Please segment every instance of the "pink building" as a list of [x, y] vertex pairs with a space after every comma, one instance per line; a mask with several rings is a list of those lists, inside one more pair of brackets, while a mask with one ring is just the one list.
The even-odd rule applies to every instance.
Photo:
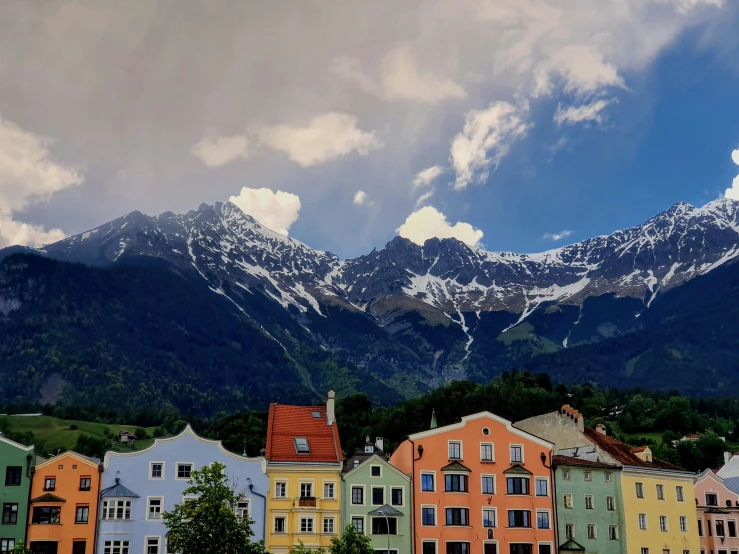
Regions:
[[695, 488], [698, 529], [702, 554], [739, 554], [739, 495], [727, 488], [722, 478], [717, 475], [713, 470], [708, 469], [696, 477]]

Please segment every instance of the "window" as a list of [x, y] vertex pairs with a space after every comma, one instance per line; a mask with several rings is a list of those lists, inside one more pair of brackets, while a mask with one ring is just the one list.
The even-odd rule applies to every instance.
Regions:
[[532, 544], [520, 544], [510, 543], [510, 554], [532, 554]]
[[448, 452], [450, 460], [462, 460], [461, 449], [461, 442], [457, 441], [450, 441], [448, 444]]
[[334, 518], [324, 518], [323, 521], [323, 533], [327, 534], [331, 534], [335, 533], [335, 522]]
[[434, 474], [421, 474], [421, 491], [435, 491], [434, 484]]
[[566, 524], [565, 529], [565, 534], [567, 539], [574, 539], [575, 535], [574, 528], [574, 524]]
[[612, 478], [612, 473], [610, 472], [605, 472], [605, 481], [607, 482], [611, 482]]
[[20, 486], [22, 477], [22, 466], [10, 466], [6, 468], [5, 486]]
[[303, 437], [295, 437], [294, 441], [296, 452], [300, 454], [310, 454], [310, 449], [309, 444], [307, 438]]
[[76, 511], [75, 524], [84, 524], [88, 523], [89, 511], [89, 506], [77, 506]]
[[709, 506], [718, 506], [718, 499], [716, 494], [710, 493], [706, 493], [705, 495], [706, 505]]
[[570, 480], [570, 471], [568, 470], [563, 470], [562, 474], [563, 480]]
[[736, 523], [734, 520], [730, 520], [727, 522], [728, 528], [728, 533], [729, 537], [737, 537], [736, 528]]
[[242, 499], [237, 502], [234, 512], [237, 517], [241, 519], [249, 518], [249, 501]]
[[683, 532], [687, 532], [687, 517], [685, 516], [680, 516], [679, 519], [680, 531]]
[[403, 488], [393, 488], [391, 491], [391, 505], [396, 506], [403, 506]]
[[119, 500], [107, 500], [103, 502], [102, 519], [106, 520], [123, 519], [130, 520], [131, 508], [131, 501]]
[[642, 547], [641, 550], [641, 554], [649, 554], [649, 548]]
[[450, 474], [452, 475], [445, 475], [445, 490], [448, 492], [468, 492], [468, 479], [466, 475]]
[[656, 485], [656, 489], [657, 499], [660, 500], [664, 500], [664, 487], [661, 483]]
[[364, 490], [362, 487], [352, 487], [352, 505], [364, 505], [364, 500], [363, 496]]
[[507, 494], [529, 494], [529, 478], [509, 477], [507, 480]]
[[519, 445], [510, 445], [510, 459], [511, 463], [523, 463], [523, 447]]
[[44, 491], [54, 491], [56, 487], [55, 488], [56, 482], [56, 478], [54, 477], [49, 477], [45, 479], [44, 486]]
[[183, 463], [181, 464], [177, 464], [177, 479], [189, 479], [191, 475], [192, 469], [192, 464], [187, 464]]
[[372, 534], [377, 535], [397, 535], [397, 518], [373, 517], [372, 520]]
[[160, 540], [157, 536], [153, 538], [147, 538], [146, 543], [146, 554], [159, 554], [159, 546]]
[[285, 517], [276, 517], [274, 520], [274, 532], [277, 533], [285, 533], [286, 529], [285, 525], [286, 519]]
[[570, 494], [564, 494], [563, 497], [564, 507], [567, 509], [571, 509], [573, 508], [572, 495]]
[[358, 459], [354, 459], [353, 464], [354, 469], [360, 465], [360, 460]]
[[150, 465], [150, 479], [163, 479], [164, 475], [164, 466], [163, 462], [151, 462]]
[[162, 519], [161, 518], [162, 502], [162, 498], [148, 498], [148, 511], [147, 519], [154, 520]]
[[104, 554], [129, 554], [129, 541], [104, 541]]
[[699, 519], [697, 522], [698, 526], [698, 534], [701, 538], [703, 535], [703, 529], [702, 520]]
[[18, 503], [4, 503], [2, 513], [2, 525], [12, 525], [17, 524], [18, 510]]
[[508, 510], [509, 520], [509, 527], [531, 527], [530, 516], [530, 512], [526, 510]]
[[436, 546], [436, 542], [426, 541], [425, 540], [422, 544], [422, 554], [437, 554]]
[[496, 515], [495, 510], [491, 509], [483, 509], [483, 527], [496, 527]]
[[15, 547], [15, 539], [0, 539], [0, 552], [9, 553], [13, 551]]
[[480, 452], [480, 458], [482, 462], [493, 462], [493, 445], [490, 443], [481, 443]]
[[285, 498], [286, 496], [286, 483], [284, 482], [276, 482], [275, 485], [275, 497], [280, 498]]
[[436, 509], [435, 507], [422, 507], [422, 525], [432, 526], [436, 525], [435, 513]]
[[638, 515], [638, 521], [639, 529], [642, 530], [646, 530], [647, 528], [647, 523], [646, 514], [641, 513], [639, 514]]
[[80, 480], [79, 490], [82, 491], [90, 491], [91, 489], [91, 478], [89, 477], [81, 477]]
[[385, 504], [384, 497], [384, 488], [380, 487], [372, 487], [372, 504], [381, 506]]
[[545, 479], [536, 479], [536, 496], [548, 496], [548, 481]]
[[362, 534], [364, 533], [364, 519], [361, 517], [352, 517], [352, 525], [356, 531], [357, 533]]
[[470, 525], [469, 518], [469, 510], [465, 508], [446, 508], [446, 525], [451, 526], [466, 526]]
[[300, 497], [303, 498], [312, 498], [312, 484], [310, 483], [300, 483]]
[[329, 499], [333, 499], [334, 497], [334, 483], [324, 483], [324, 492], [323, 494], [324, 498]]
[[596, 539], [596, 525], [594, 524], [588, 524], [587, 527], [587, 535], [588, 539]]
[[725, 537], [724, 521], [722, 520], [716, 520], [716, 536], [721, 537]]
[[381, 466], [378, 466], [374, 465], [372, 466], [371, 467], [371, 476], [374, 477], [381, 477]]
[[466, 542], [446, 542], [446, 554], [471, 554], [470, 543]]
[[585, 471], [584, 474], [584, 480], [587, 481], [591, 481], [592, 479], [592, 475], [590, 471]]
[[539, 543], [538, 550], [539, 554], [551, 554], [552, 552], [552, 546], [549, 544], [545, 544]]
[[550, 521], [549, 512], [545, 511], [538, 511], [537, 514], [537, 528], [542, 529], [550, 529]]
[[615, 525], [609, 525], [609, 540], [618, 540], [618, 527]]
[[585, 495], [585, 508], [589, 510], [594, 510], [593, 497], [592, 495]]
[[676, 492], [677, 500], [682, 502], [683, 500], [684, 502], [684, 493], [683, 486], [676, 486]]
[[314, 522], [313, 518], [300, 518], [300, 533], [314, 533]]
[[643, 484], [638, 482], [636, 484], [635, 482], [636, 494], [637, 498], [644, 498], [644, 493]]
[[374, 446], [370, 445], [366, 445], [364, 451], [366, 453], [370, 453], [370, 454], [374, 452]]
[[495, 494], [494, 487], [494, 478], [491, 476], [482, 476], [482, 494]]
[[32, 524], [60, 524], [60, 517], [61, 507], [34, 507], [32, 514]]

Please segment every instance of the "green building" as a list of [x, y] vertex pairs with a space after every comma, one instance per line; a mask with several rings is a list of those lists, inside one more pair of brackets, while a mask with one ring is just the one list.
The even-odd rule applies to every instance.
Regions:
[[382, 447], [383, 442], [381, 438], [375, 443], [370, 442], [368, 438], [363, 450], [359, 451], [345, 462], [345, 472], [342, 477], [342, 523], [343, 527], [351, 525], [360, 532], [369, 536], [375, 552], [385, 554], [409, 554], [412, 550], [412, 506], [410, 476], [404, 474], [386, 461]]
[[0, 506], [2, 510], [2, 518], [0, 526], [0, 552], [4, 554], [13, 550], [15, 544], [22, 544], [25, 540], [31, 480], [31, 468], [36, 462], [33, 446], [27, 447], [10, 440], [0, 434]]
[[558, 538], [559, 546], [558, 551], [566, 554], [570, 552], [582, 552], [590, 554], [626, 554], [626, 542], [619, 467], [575, 457], [579, 453], [566, 451], [569, 455], [554, 455], [552, 464], [555, 472], [555, 484]]

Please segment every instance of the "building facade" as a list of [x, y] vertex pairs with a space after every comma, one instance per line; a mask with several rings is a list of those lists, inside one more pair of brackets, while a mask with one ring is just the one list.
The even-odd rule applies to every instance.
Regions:
[[230, 483], [240, 496], [236, 515], [248, 515], [252, 521], [253, 541], [263, 540], [265, 535], [265, 513], [269, 482], [264, 458], [249, 458], [227, 451], [219, 441], [208, 440], [197, 435], [188, 425], [178, 436], [156, 439], [153, 445], [143, 450], [129, 453], [107, 452], [105, 461], [98, 536], [98, 554], [165, 554], [167, 530], [161, 514], [188, 500], [184, 494], [192, 471], [219, 462], [226, 466], [225, 471]]
[[36, 463], [36, 459], [33, 446], [27, 447], [10, 440], [0, 434], [0, 507], [2, 511], [2, 518], [0, 528], [0, 553], [11, 552], [16, 544], [25, 544], [26, 531], [32, 470]]
[[486, 411], [461, 418], [461, 422], [412, 435], [399, 446], [390, 458], [390, 463], [401, 471], [412, 475], [414, 551], [419, 554], [551, 554], [555, 552], [554, 510], [552, 492], [551, 443], [512, 426], [509, 422]]
[[335, 414], [335, 392], [329, 391], [325, 406], [294, 406], [270, 404], [266, 448], [267, 471], [271, 486], [267, 502], [267, 550], [273, 554], [286, 554], [292, 546], [302, 543], [309, 548], [328, 548], [333, 537], [341, 535], [340, 514], [343, 458]]
[[27, 536], [27, 545], [34, 554], [92, 554], [95, 550], [98, 503], [103, 466], [97, 460], [68, 451], [35, 466], [31, 488], [30, 515]]
[[[374, 453], [368, 458], [362, 453], [349, 459], [347, 466], [352, 468], [343, 475], [342, 494], [342, 528], [351, 525], [359, 532], [369, 536], [375, 551], [392, 554], [410, 553], [412, 549], [412, 511], [413, 501], [411, 493], [410, 476], [403, 473], [388, 463], [383, 455]], [[365, 448], [372, 448], [371, 442]], [[355, 467], [354, 460], [359, 462]]]
[[707, 469], [695, 478], [694, 488], [697, 513], [697, 522], [701, 554], [739, 554], [739, 494], [727, 488], [723, 479], [711, 470]]

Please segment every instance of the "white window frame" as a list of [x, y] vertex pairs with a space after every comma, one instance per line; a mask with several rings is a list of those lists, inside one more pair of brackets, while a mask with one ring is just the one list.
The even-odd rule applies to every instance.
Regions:
[[[648, 521], [647, 514], [645, 513], [639, 513], [638, 516], [638, 529], [641, 530], [648, 530]], [[642, 519], [644, 523], [644, 526], [642, 526]]]
[[[336, 534], [336, 518], [332, 516], [326, 517], [325, 515], [322, 519], [322, 534], [332, 535]], [[330, 531], [326, 531], [326, 523], [331, 520], [331, 524], [332, 530]]]
[[421, 542], [421, 551], [417, 554], [423, 554], [423, 544], [426, 543], [432, 543], [436, 546], [434, 546], [434, 550], [436, 554], [440, 554], [438, 548], [438, 539], [422, 539]]
[[[495, 495], [497, 491], [496, 475], [492, 474], [482, 474], [480, 478], [480, 482], [481, 488], [480, 490], [482, 495]], [[492, 480], [493, 488], [493, 492], [491, 493], [483, 492], [483, 478], [491, 478]]]
[[[637, 499], [646, 499], [646, 496], [643, 482], [635, 482], [635, 495]], [[641, 496], [639, 495], [639, 491], [641, 491]]]
[[157, 540], [157, 554], [166, 554], [162, 550], [162, 536], [144, 536], [144, 545], [143, 554], [148, 554], [149, 542], [151, 540]]
[[[585, 495], [584, 496], [584, 508], [587, 510], [593, 510], [595, 509], [594, 502], [594, 498], [592, 494], [587, 494]], [[589, 500], [590, 506], [588, 506], [588, 498]]]
[[[550, 487], [549, 478], [547, 477], [535, 477], [535, 481], [534, 494], [535, 497], [546, 498], [551, 497], [550, 492], [551, 488]], [[536, 485], [538, 481], [542, 481], [546, 483], [547, 494], [542, 496], [538, 495], [537, 491], [537, 487]]]
[[[480, 459], [481, 463], [494, 463], [495, 461], [495, 447], [493, 442], [486, 442], [482, 441], [484, 442], [480, 442]], [[482, 450], [483, 446], [490, 446], [491, 450], [491, 458], [492, 459], [488, 460], [482, 458]]]
[[[618, 541], [619, 539], [619, 534], [618, 525], [609, 525], [608, 528], [608, 536], [609, 540], [614, 540]], [[611, 535], [611, 529], [615, 530], [615, 535], [613, 538]]]
[[387, 496], [387, 485], [370, 485], [370, 495], [373, 496], [374, 489], [383, 489], [383, 504], [374, 504], [374, 498], [370, 498], [370, 506], [382, 506], [386, 504]]
[[302, 485], [310, 485], [311, 494], [305, 498], [311, 498], [309, 497], [315, 498], [315, 479], [308, 479], [302, 478], [304, 479], [299, 479], [298, 484], [298, 489], [299, 497], [303, 497], [302, 494]]
[[[547, 509], [536, 509], [534, 510], [536, 518], [536, 525], [531, 528], [538, 529], [545, 529], [552, 530], [553, 526], [552, 515], [551, 510]], [[544, 528], [538, 527], [538, 517], [539, 513], [546, 513], [548, 519], [549, 527]]]
[[[322, 499], [333, 500], [337, 499], [337, 482], [334, 480], [322, 480], [323, 489], [322, 493], [323, 495]], [[333, 496], [325, 496], [326, 490], [326, 485], [332, 485]]]
[[584, 477], [584, 481], [588, 482], [592, 481], [592, 472], [590, 471], [584, 471], [583, 473]]
[[194, 470], [195, 471], [196, 467], [194, 462], [189, 462], [186, 461], [182, 462], [175, 462], [175, 479], [181, 481], [188, 481], [191, 477], [178, 477], [179, 471], [179, 465], [190, 465], [190, 476]]
[[[496, 529], [498, 526], [498, 513], [497, 506], [491, 506], [483, 506], [481, 512], [483, 529]], [[494, 523], [493, 527], [485, 527], [484, 524], [485, 518], [485, 514], [484, 516], [485, 511], [494, 511]]]
[[562, 478], [564, 481], [568, 481], [571, 480], [571, 471], [568, 469], [563, 469], [562, 472]]
[[[149, 480], [164, 480], [166, 476], [166, 463], [163, 461], [149, 461]], [[161, 477], [152, 477], [153, 469], [153, 464], [161, 464]]]
[[[588, 540], [597, 540], [598, 536], [597, 529], [597, 525], [594, 523], [587, 523], [586, 526], [586, 536]], [[590, 534], [590, 530], [591, 526], [593, 530], [593, 535], [591, 538]]]
[[[448, 449], [447, 447], [448, 460], [453, 461], [464, 461], [463, 442], [460, 440], [448, 440]], [[459, 458], [453, 458], [449, 456], [451, 449], [452, 444], [459, 444]]]
[[237, 516], [238, 518], [238, 513], [237, 515], [236, 511], [242, 509], [237, 505], [240, 503], [245, 503], [247, 504], [246, 509], [247, 507], [247, 517], [251, 519], [252, 511], [252, 503], [250, 499], [242, 496], [237, 499], [236, 503], [236, 507], [234, 512]]
[[354, 526], [354, 520], [357, 519], [361, 519], [363, 523], [362, 524], [362, 530], [361, 534], [368, 536], [367, 532], [366, 523], [366, 515], [358, 514], [353, 514], [349, 516], [349, 524], [353, 526]]
[[[370, 475], [369, 475], [371, 479], [381, 479], [383, 476], [383, 469], [382, 465], [378, 464], [371, 464], [370, 467]], [[380, 475], [378, 476], [372, 475], [372, 469], [375, 468], [379, 468], [380, 470]]]
[[[509, 451], [510, 463], [515, 463], [524, 464], [525, 462], [524, 445], [522, 444], [509, 444]], [[512, 451], [512, 447], [516, 447], [520, 448], [521, 456], [521, 457], [520, 461], [515, 461], [513, 460]]]
[[[616, 507], [615, 496], [607, 496], [606, 499], [606, 507], [607, 511], [615, 511]], [[612, 508], [610, 507], [612, 504]]]
[[[574, 509], [574, 504], [573, 495], [570, 493], [563, 493], [563, 505], [565, 509]], [[569, 507], [568, 505], [567, 498], [569, 498]]]
[[684, 488], [683, 486], [677, 485], [676, 486], [676, 497], [677, 501], [681, 502], [685, 502]]
[[[389, 505], [393, 506], [406, 507], [406, 491], [405, 487], [399, 486], [391, 486], [390, 491], [391, 493], [389, 499], [390, 500]], [[401, 490], [402, 503], [398, 505], [392, 503], [393, 499], [392, 494], [394, 490]]]
[[[568, 539], [575, 539], [576, 533], [575, 523], [566, 523], [565, 526], [565, 538]], [[568, 532], [568, 528], [572, 528], [572, 532], [568, 535], [567, 530]]]
[[[163, 521], [161, 516], [164, 511], [164, 496], [146, 496], [146, 514], [145, 521]], [[150, 518], [150, 500], [160, 500], [160, 507], [159, 518]]]
[[[420, 520], [419, 527], [439, 527], [439, 509], [438, 505], [434, 504], [422, 504], [420, 507]], [[423, 523], [423, 508], [432, 508], [434, 511], [434, 525], [428, 525]]]
[[655, 484], [655, 491], [657, 500], [665, 500], [664, 487], [664, 485], [660, 483]]
[[[280, 481], [275, 481], [273, 493], [274, 493], [274, 498], [278, 499], [283, 498], [288, 498], [288, 480], [278, 480]], [[278, 490], [277, 489], [278, 485], [282, 485], [280, 484], [284, 485], [284, 496], [280, 496], [277, 494]]]
[[[349, 505], [354, 506], [367, 506], [366, 485], [356, 485], [352, 484], [354, 485], [350, 485], [350, 500]], [[362, 504], [355, 504], [353, 501], [353, 489], [362, 489]]]
[[[276, 535], [280, 536], [288, 534], [288, 528], [289, 518], [287, 513], [281, 513], [279, 514], [275, 514], [272, 519], [272, 533], [276, 534]], [[283, 531], [276, 531], [276, 519], [284, 519]]]
[[[532, 550], [533, 554], [539, 554], [540, 550], [540, 546], [545, 545], [549, 545], [550, 547], [550, 554], [554, 554], [555, 550], [554, 549], [554, 543], [549, 541], [538, 541], [536, 545], [537, 547], [535, 552], [532, 548]], [[550, 524], [551, 526], [551, 521]], [[493, 541], [488, 541], [491, 542]]]
[[[438, 489], [437, 472], [432, 470], [425, 470], [420, 472], [420, 486], [419, 488], [421, 493], [426, 493], [437, 492]], [[433, 482], [434, 486], [433, 490], [429, 491], [423, 489], [423, 475], [431, 475], [433, 478]]]
[[679, 521], [680, 531], [683, 532], [688, 532], [688, 529], [687, 516], [681, 515], [679, 517]]
[[[659, 518], [660, 531], [663, 532], [669, 532], [668, 516], [664, 515], [660, 515]], [[664, 526], [663, 528], [663, 524], [664, 522]]]
[[[315, 516], [301, 515], [299, 519], [299, 534], [317, 534], [315, 524]], [[311, 525], [312, 531], [303, 531], [302, 529], [304, 520], [307, 521], [311, 521]]]
[[605, 472], [605, 482], [611, 482], [612, 478], [612, 472]]
[[[102, 507], [103, 513], [102, 513], [104, 521], [111, 521], [115, 520], [122, 521], [130, 521], [133, 508], [133, 502], [124, 498], [111, 498], [104, 500], [100, 503]], [[117, 510], [119, 502], [123, 504], [123, 518], [117, 518]], [[112, 504], [112, 513], [113, 517], [104, 517], [110, 514], [110, 507], [106, 508], [106, 504]], [[127, 508], [126, 504], [128, 501], [129, 518], [125, 517]]]

